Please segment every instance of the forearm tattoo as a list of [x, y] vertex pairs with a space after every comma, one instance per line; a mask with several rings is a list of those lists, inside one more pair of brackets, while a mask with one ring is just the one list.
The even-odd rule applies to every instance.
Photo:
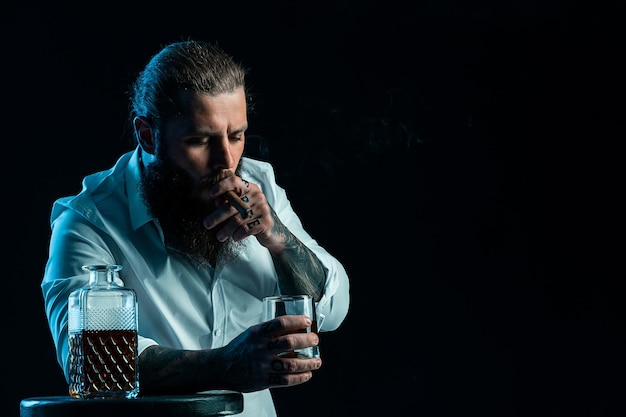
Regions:
[[274, 221], [272, 233], [279, 235], [283, 237], [283, 249], [278, 253], [272, 253], [272, 257], [278, 276], [279, 285], [283, 294], [310, 294], [316, 302], [322, 297], [326, 278], [324, 268], [315, 254], [292, 234], [282, 223], [272, 208], [272, 214]]
[[140, 356], [139, 361], [140, 391], [144, 394], [151, 394], [172, 393], [173, 389], [176, 393], [194, 392], [194, 388], [185, 365], [189, 358], [185, 355], [191, 355], [191, 352], [161, 347], [160, 345], [147, 348]]
[[181, 350], [159, 346], [153, 346], [146, 349], [139, 357], [140, 392], [144, 395], [173, 394], [180, 394], [193, 393], [210, 389], [228, 389], [228, 383], [223, 377], [227, 375], [230, 377], [234, 374], [228, 374], [215, 368], [220, 361], [212, 361], [213, 365], [208, 364], [208, 358], [210, 353], [202, 351]]

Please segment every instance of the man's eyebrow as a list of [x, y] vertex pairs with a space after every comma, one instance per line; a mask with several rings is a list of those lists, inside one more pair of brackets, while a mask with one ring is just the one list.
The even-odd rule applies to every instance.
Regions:
[[229, 133], [231, 134], [236, 134], [245, 132], [248, 128], [248, 124], [246, 124], [237, 129], [236, 129]]
[[[216, 136], [222, 133], [220, 132], [211, 131], [205, 130], [195, 130], [190, 132], [185, 136], [200, 136], [207, 137]], [[229, 136], [233, 135], [234, 134], [239, 134], [244, 132], [248, 129], [248, 125], [246, 124], [241, 127], [229, 132]]]

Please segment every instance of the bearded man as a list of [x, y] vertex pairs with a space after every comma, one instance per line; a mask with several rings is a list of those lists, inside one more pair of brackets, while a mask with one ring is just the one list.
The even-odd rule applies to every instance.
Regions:
[[243, 67], [217, 46], [207, 42], [188, 40], [167, 45], [149, 60], [132, 85], [130, 119], [136, 141], [135, 148], [122, 155], [111, 169], [86, 176], [80, 194], [59, 198], [52, 207], [49, 256], [41, 283], [47, 317], [61, 368], [68, 379], [67, 298], [72, 291], [88, 283], [82, 265], [121, 265], [120, 278], [137, 293], [138, 315], [138, 361], [140, 394], [181, 394], [223, 389], [244, 392], [244, 416], [277, 416], [269, 389], [304, 384], [322, 364], [321, 358], [297, 358], [278, 355], [282, 352], [318, 345], [318, 334], [300, 332], [312, 323], [306, 316], [285, 316], [262, 323], [262, 298], [280, 294], [310, 294], [317, 306], [318, 332], [336, 330], [345, 319], [349, 305], [349, 280], [343, 265], [312, 238], [294, 211], [283, 188], [277, 185], [272, 164], [244, 156], [248, 98]]

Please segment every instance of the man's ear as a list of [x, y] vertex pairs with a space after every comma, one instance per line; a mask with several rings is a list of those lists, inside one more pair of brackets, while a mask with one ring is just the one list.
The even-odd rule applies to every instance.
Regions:
[[155, 155], [156, 147], [152, 128], [146, 118], [140, 116], [133, 119], [135, 135], [137, 140], [142, 149], [148, 154]]

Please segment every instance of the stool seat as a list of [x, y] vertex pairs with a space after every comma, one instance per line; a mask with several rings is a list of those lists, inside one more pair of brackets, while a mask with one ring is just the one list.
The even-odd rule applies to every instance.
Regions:
[[55, 396], [24, 398], [20, 403], [20, 417], [138, 417], [142, 416], [163, 417], [204, 417], [240, 414], [243, 410], [243, 395], [239, 392], [224, 390], [216, 390], [190, 395], [174, 395], [142, 396], [132, 399], [76, 399], [69, 396]]

